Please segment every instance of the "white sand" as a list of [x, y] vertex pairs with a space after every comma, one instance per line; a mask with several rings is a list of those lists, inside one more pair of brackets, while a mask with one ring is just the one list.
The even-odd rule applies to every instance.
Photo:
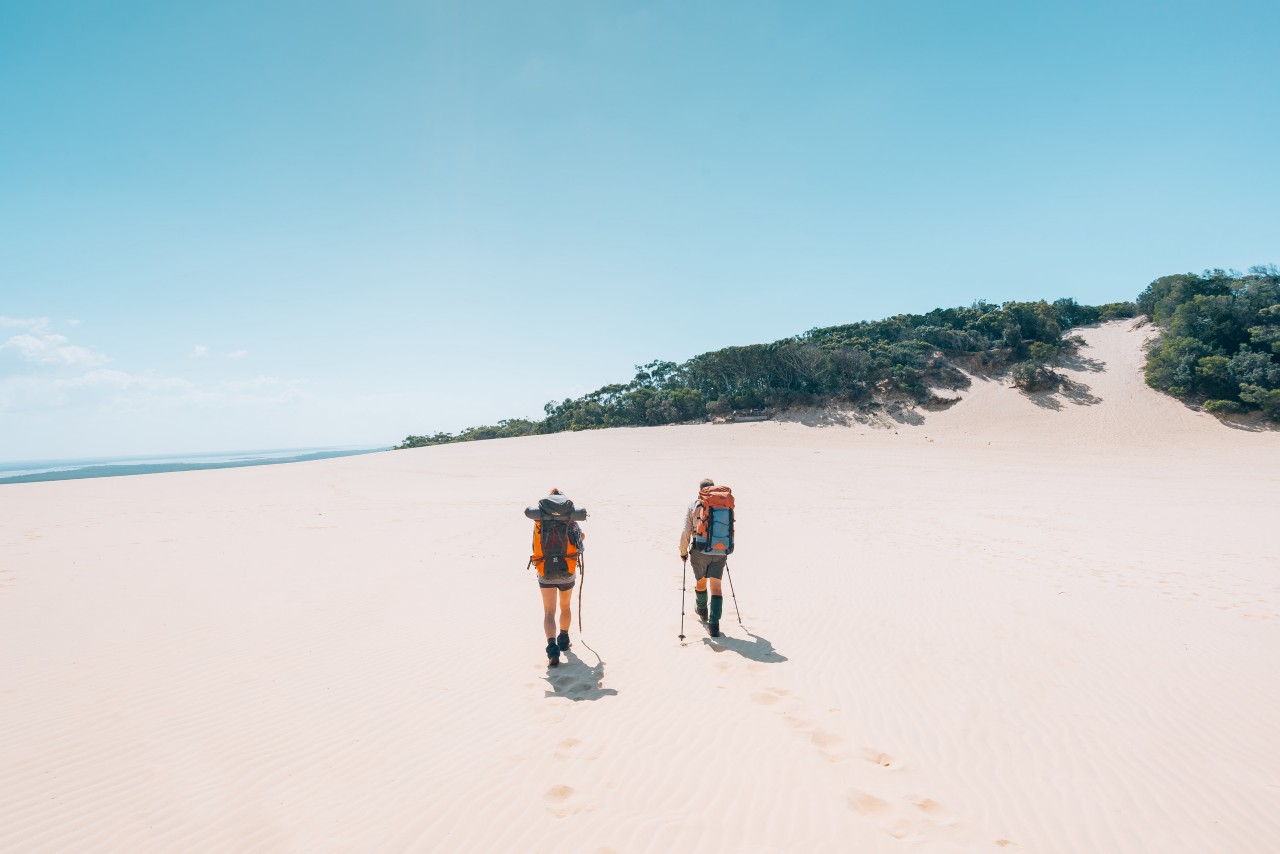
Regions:
[[[1280, 433], [1236, 431], [1143, 387], [1139, 375], [1141, 331], [1121, 322], [1086, 331], [1093, 368], [1074, 372], [1096, 403], [1056, 399], [1055, 411], [997, 383], [979, 381], [958, 406], [897, 430], [770, 423], [603, 431], [443, 447], [282, 466], [0, 487], [0, 851], [541, 851], [545, 852], [804, 851], [1264, 852], [1280, 850]], [[526, 565], [530, 527], [520, 510], [554, 484], [591, 509], [584, 634], [558, 672], [545, 668], [539, 599]], [[724, 639], [713, 643], [691, 616], [679, 643], [681, 575], [675, 548], [682, 511], [702, 475], [733, 486], [739, 502], [738, 550], [731, 563], [745, 629], [727, 599]]]

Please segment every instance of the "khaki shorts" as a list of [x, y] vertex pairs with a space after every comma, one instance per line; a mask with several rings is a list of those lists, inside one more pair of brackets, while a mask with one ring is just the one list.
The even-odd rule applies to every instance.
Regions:
[[709, 555], [695, 551], [690, 553], [690, 558], [695, 580], [701, 580], [705, 578], [721, 579], [727, 562], [725, 557], [714, 555]]

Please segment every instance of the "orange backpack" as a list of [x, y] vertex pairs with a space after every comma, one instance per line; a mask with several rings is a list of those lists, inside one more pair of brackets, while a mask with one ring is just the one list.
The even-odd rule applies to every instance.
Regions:
[[581, 532], [576, 523], [571, 521], [537, 520], [535, 524], [533, 539], [533, 554], [530, 562], [535, 566], [540, 577], [549, 578], [560, 578], [573, 577], [577, 570], [581, 541]]
[[699, 497], [694, 510], [693, 529], [693, 545], [706, 554], [725, 555], [732, 554], [734, 547], [734, 498], [730, 488], [726, 486], [703, 487], [699, 492]]

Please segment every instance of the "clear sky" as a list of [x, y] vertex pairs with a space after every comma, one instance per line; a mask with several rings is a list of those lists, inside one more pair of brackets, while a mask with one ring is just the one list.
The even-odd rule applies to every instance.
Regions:
[[785, 337], [820, 326], [973, 302], [1072, 296], [1085, 303], [1129, 299], [1160, 274], [1280, 262], [1280, 54], [1274, 48], [1280, 5], [1269, 2], [603, 2], [73, 2], [0, 2], [0, 459], [396, 442], [407, 435], [539, 414], [543, 403], [630, 378], [635, 364]]

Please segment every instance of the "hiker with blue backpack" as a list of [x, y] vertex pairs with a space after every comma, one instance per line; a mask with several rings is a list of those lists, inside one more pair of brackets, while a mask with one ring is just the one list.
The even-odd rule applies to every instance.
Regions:
[[[552, 488], [547, 496], [525, 510], [526, 517], [534, 520], [533, 552], [528, 565], [536, 568], [544, 612], [544, 633], [547, 638], [546, 653], [549, 667], [558, 666], [561, 652], [571, 647], [568, 631], [572, 621], [572, 592], [578, 577], [585, 573], [584, 548], [584, 535], [578, 523], [587, 518], [587, 510], [573, 506], [573, 502], [558, 489]], [[557, 603], [559, 607], [558, 635], [556, 615]], [[579, 587], [579, 611], [581, 611], [581, 587]]]
[[679, 554], [686, 567], [691, 562], [695, 579], [695, 611], [708, 627], [709, 634], [714, 638], [720, 635], [719, 625], [723, 610], [722, 578], [727, 566], [727, 557], [733, 550], [734, 518], [734, 498], [729, 487], [715, 485], [711, 478], [700, 481], [698, 497], [688, 506], [679, 543]]

